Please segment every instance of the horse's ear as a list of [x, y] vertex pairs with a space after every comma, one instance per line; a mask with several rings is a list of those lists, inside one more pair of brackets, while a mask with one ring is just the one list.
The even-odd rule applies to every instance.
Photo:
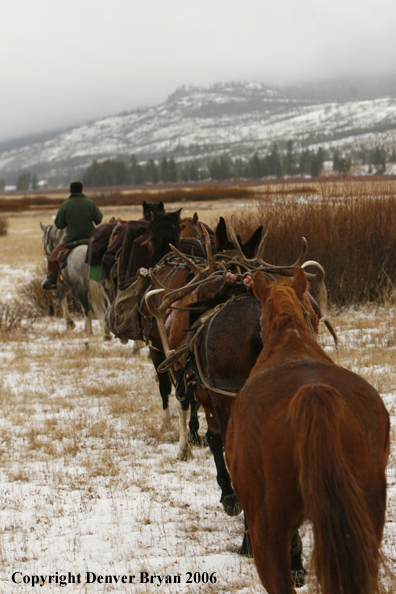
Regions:
[[174, 213], [174, 215], [175, 213], [180, 221], [180, 217], [182, 209], [181, 207], [179, 210]]
[[221, 216], [215, 232], [215, 247], [216, 251], [220, 251], [224, 250], [227, 245], [228, 241], [226, 225], [224, 218]]
[[143, 202], [143, 210], [145, 211], [147, 207], [147, 204], [144, 200]]
[[293, 281], [291, 286], [295, 291], [300, 300], [301, 300], [306, 291], [308, 287], [308, 283], [304, 271], [300, 267], [296, 267], [294, 271]]
[[244, 246], [244, 252], [247, 258], [252, 258], [256, 256], [257, 252], [261, 239], [263, 227], [262, 225], [256, 229], [252, 235], [248, 240]]
[[159, 203], [159, 208], [160, 210], [164, 210], [164, 205], [162, 201]]
[[255, 296], [263, 303], [267, 300], [268, 295], [269, 291], [269, 286], [263, 274], [259, 271], [257, 271], [254, 276], [253, 283], [253, 291]]
[[42, 223], [40, 220], [40, 226], [43, 232], [47, 229], [46, 228]]
[[198, 214], [195, 212], [193, 216], [193, 222], [196, 226], [198, 223]]

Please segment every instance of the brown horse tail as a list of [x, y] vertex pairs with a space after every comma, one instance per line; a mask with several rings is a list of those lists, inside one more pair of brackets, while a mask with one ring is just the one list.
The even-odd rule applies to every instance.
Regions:
[[[299, 480], [305, 515], [312, 522], [314, 537], [314, 545], [313, 559], [317, 576], [322, 588], [323, 594], [372, 594], [377, 591], [378, 557], [379, 543], [370, 519], [368, 507], [363, 492], [356, 479], [346, 457], [341, 438], [341, 430], [347, 431], [351, 439], [351, 429], [346, 428], [344, 399], [338, 391], [331, 386], [320, 384], [309, 384], [299, 389], [290, 403], [288, 416], [296, 439], [296, 453], [299, 472]], [[361, 447], [361, 440], [355, 447]]]

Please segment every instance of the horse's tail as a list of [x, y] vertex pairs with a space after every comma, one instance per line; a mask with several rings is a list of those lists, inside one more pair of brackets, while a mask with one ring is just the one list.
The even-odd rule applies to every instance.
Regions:
[[321, 384], [317, 385], [309, 384], [299, 389], [290, 404], [288, 417], [291, 422], [296, 440], [296, 453], [298, 465], [300, 486], [306, 517], [312, 522], [314, 537], [314, 550], [313, 557], [316, 573], [324, 594], [371, 594], [377, 591], [378, 557], [379, 542], [371, 521], [368, 508], [364, 494], [346, 458], [341, 438], [342, 427], [345, 410], [344, 400], [339, 392], [331, 386]]

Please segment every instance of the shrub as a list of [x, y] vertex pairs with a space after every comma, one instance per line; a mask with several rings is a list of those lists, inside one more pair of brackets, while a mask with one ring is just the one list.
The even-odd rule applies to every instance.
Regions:
[[34, 322], [34, 318], [28, 314], [26, 308], [17, 301], [9, 301], [5, 302], [0, 302], [0, 337], [4, 338], [4, 336], [14, 333], [14, 332], [23, 328], [23, 322], [28, 321], [30, 325]]
[[5, 216], [0, 216], [0, 236], [2, 236], [7, 235], [9, 223], [8, 218], [4, 217]]
[[264, 259], [272, 264], [283, 265], [293, 264], [299, 252], [302, 235], [307, 239], [309, 249], [307, 259], [316, 260], [324, 267], [326, 274], [325, 281], [328, 289], [331, 302], [339, 306], [356, 305], [371, 301], [383, 301], [389, 298], [392, 294], [396, 279], [396, 203], [393, 197], [383, 196], [365, 198], [355, 197], [345, 199], [292, 196], [275, 202], [260, 201], [256, 217], [252, 217], [246, 212], [236, 216], [235, 229], [245, 238], [260, 224], [271, 228], [265, 252]]
[[[62, 312], [57, 292], [42, 289], [41, 284], [46, 272], [45, 267], [41, 266], [27, 283], [20, 288], [20, 297], [22, 298], [29, 316], [34, 317], [54, 316], [58, 317], [62, 317]], [[69, 311], [75, 315], [82, 316], [82, 310], [78, 300], [77, 296], [73, 294], [67, 298], [68, 300]]]

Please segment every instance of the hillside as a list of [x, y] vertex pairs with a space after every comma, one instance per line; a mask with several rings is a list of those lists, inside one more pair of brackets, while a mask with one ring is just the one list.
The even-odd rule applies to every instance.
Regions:
[[133, 153], [140, 160], [173, 156], [180, 160], [213, 157], [225, 152], [234, 157], [250, 157], [256, 152], [267, 152], [276, 141], [282, 149], [292, 139], [296, 149], [324, 147], [330, 148], [362, 145], [368, 148], [379, 145], [390, 148], [395, 146], [396, 132], [396, 94], [372, 98], [348, 98], [342, 101], [307, 98], [308, 93], [282, 91], [256, 83], [220, 85], [203, 89], [179, 89], [162, 104], [86, 124], [43, 140], [8, 150], [0, 150], [0, 176], [13, 184], [17, 173], [26, 170], [59, 184], [77, 175], [95, 159], [119, 157], [129, 160]]

